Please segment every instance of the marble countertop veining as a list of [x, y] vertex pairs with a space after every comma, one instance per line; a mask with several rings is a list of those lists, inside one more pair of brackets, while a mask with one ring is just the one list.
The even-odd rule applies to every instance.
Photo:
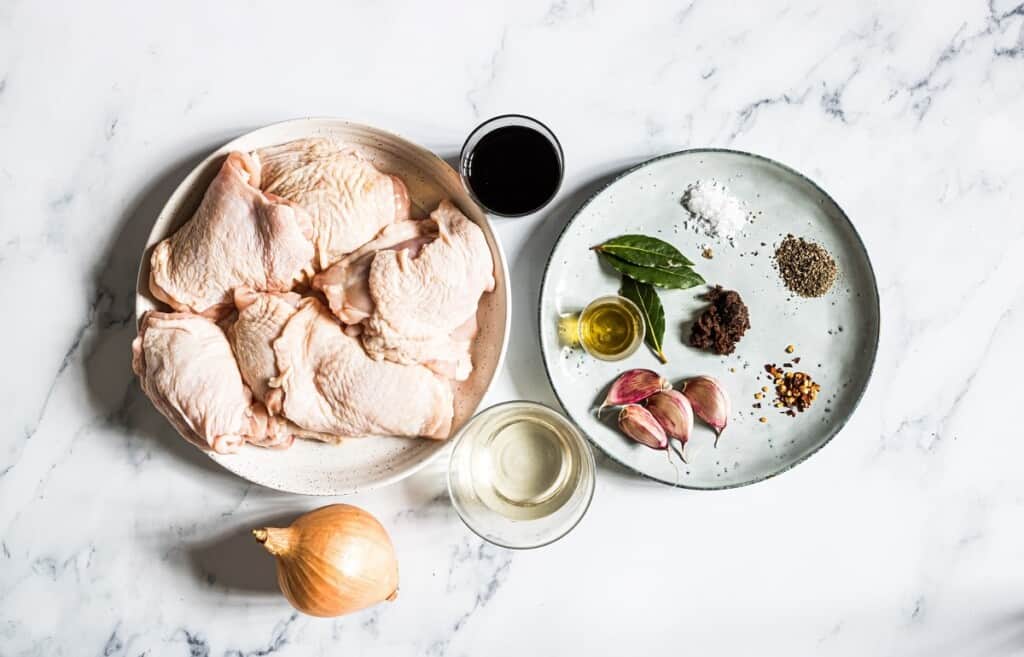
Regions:
[[[0, 655], [7, 657], [78, 655], [130, 656], [643, 654], [1024, 655], [1024, 442], [1017, 424], [1024, 329], [1024, 5], [1015, 0], [945, 2], [780, 0], [747, 3], [583, 0], [456, 3], [203, 3], [40, 3], [0, 0], [0, 330], [4, 369], [0, 385]], [[594, 504], [578, 530], [546, 549], [513, 553], [484, 544], [461, 525], [446, 499], [441, 465], [389, 488], [351, 498], [383, 519], [398, 545], [402, 582], [397, 602], [334, 621], [298, 616], [276, 592], [271, 566], [246, 533], [254, 524], [293, 516], [326, 501], [277, 493], [236, 479], [180, 440], [142, 395], [129, 369], [134, 276], [142, 244], [158, 209], [191, 166], [221, 142], [260, 125], [297, 116], [332, 115], [379, 125], [450, 156], [478, 120], [510, 110], [538, 116], [558, 133], [568, 158], [565, 185], [554, 205], [537, 217], [495, 223], [511, 263], [514, 314], [508, 363], [488, 401], [523, 398], [554, 402], [539, 361], [534, 315], [542, 265], [561, 226], [585, 197], [618, 171], [654, 155], [692, 146], [723, 146], [763, 153], [805, 172], [829, 190], [857, 224], [876, 266], [883, 303], [882, 342], [873, 382], [854, 419], [830, 446], [791, 473], [752, 487], [706, 495], [670, 490], [602, 463]]]

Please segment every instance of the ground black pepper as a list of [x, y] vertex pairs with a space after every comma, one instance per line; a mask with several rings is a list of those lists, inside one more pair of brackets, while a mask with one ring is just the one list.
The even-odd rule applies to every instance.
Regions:
[[788, 235], [776, 249], [774, 257], [779, 273], [788, 289], [802, 297], [819, 297], [825, 294], [833, 285], [838, 273], [836, 262], [828, 251], [818, 244]]

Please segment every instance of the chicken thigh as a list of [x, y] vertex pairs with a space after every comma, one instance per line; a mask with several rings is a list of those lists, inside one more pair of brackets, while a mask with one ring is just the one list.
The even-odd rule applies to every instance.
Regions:
[[413, 256], [409, 250], [386, 250], [377, 252], [369, 268], [367, 284], [373, 308], [363, 323], [362, 344], [371, 357], [401, 363], [418, 363], [426, 365], [442, 375], [461, 380], [467, 378], [472, 369], [469, 348], [476, 331], [475, 318], [480, 296], [494, 288], [494, 267], [490, 251], [482, 230], [448, 201], [443, 201], [428, 219], [435, 224], [438, 236]]
[[173, 235], [156, 246], [151, 257], [150, 289], [154, 296], [177, 310], [216, 316], [231, 308], [233, 288], [243, 285], [266, 291], [286, 291], [311, 268], [313, 256], [312, 224], [307, 211], [289, 202], [259, 191], [260, 169], [257, 161], [242, 153], [235, 152], [228, 155], [219, 172], [208, 188], [195, 215]]
[[243, 382], [227, 339], [222, 330], [211, 319], [193, 314], [150, 311], [143, 316], [137, 337], [133, 343], [133, 369], [140, 379], [143, 390], [158, 409], [186, 439], [201, 448], [223, 453], [235, 452], [246, 441], [262, 446], [288, 447], [294, 438], [286, 423], [269, 416], [261, 403], [252, 401], [250, 392]]
[[407, 190], [401, 179], [381, 172], [359, 152], [324, 138], [298, 140], [254, 151], [263, 166], [262, 188], [266, 191], [302, 205], [312, 216], [314, 226], [317, 268], [325, 269], [373, 238], [380, 230], [392, 222], [409, 218], [410, 204]]
[[283, 413], [294, 423], [310, 431], [341, 436], [363, 436], [368, 434], [425, 437], [443, 439], [450, 433], [453, 413], [453, 394], [451, 384], [425, 368], [372, 360], [366, 354], [357, 339], [349, 336], [321, 303], [312, 297], [300, 301], [299, 309], [286, 324], [282, 333], [273, 346], [280, 375], [280, 386], [284, 392]]
[[333, 313], [346, 324], [355, 324], [369, 317], [375, 307], [369, 287], [369, 277], [370, 267], [378, 251], [387, 250], [397, 251], [408, 250], [410, 256], [415, 257], [423, 246], [437, 236], [437, 222], [427, 219], [398, 221], [385, 227], [376, 237], [325, 271], [316, 275], [313, 280], [313, 287], [323, 292]]
[[275, 294], [258, 293], [248, 288], [236, 288], [234, 295], [238, 315], [236, 321], [226, 330], [243, 379], [257, 399], [263, 402], [271, 414], [280, 414], [282, 393], [280, 389], [273, 386], [279, 376], [272, 344], [280, 335], [286, 323], [295, 312], [301, 298], [297, 293]]

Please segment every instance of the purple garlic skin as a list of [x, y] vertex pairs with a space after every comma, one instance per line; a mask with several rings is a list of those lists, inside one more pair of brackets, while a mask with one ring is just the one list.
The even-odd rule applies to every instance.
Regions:
[[618, 417], [619, 427], [624, 433], [635, 441], [653, 449], [660, 450], [668, 449], [668, 438], [664, 429], [650, 412], [645, 408], [637, 404], [630, 404], [622, 407]]
[[716, 443], [722, 432], [726, 428], [731, 411], [730, 401], [721, 384], [715, 378], [708, 376], [697, 376], [684, 383], [682, 393], [689, 401], [695, 415], [709, 425], [716, 432]]
[[670, 388], [670, 383], [663, 377], [656, 372], [646, 369], [633, 369], [622, 373], [613, 383], [604, 401], [598, 409], [598, 415], [608, 406], [619, 406], [636, 403], [644, 400], [659, 391]]
[[656, 393], [646, 400], [647, 409], [663, 428], [668, 437], [676, 439], [685, 444], [691, 435], [694, 424], [694, 414], [689, 400], [681, 393], [673, 389], [668, 389]]

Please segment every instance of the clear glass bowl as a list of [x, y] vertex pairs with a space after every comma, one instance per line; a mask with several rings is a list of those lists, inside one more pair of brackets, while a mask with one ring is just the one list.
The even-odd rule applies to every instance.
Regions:
[[589, 507], [595, 487], [595, 463], [589, 443], [575, 426], [563, 415], [544, 405], [527, 401], [513, 401], [492, 406], [473, 417], [455, 436], [448, 472], [448, 489], [454, 508], [470, 530], [491, 543], [511, 549], [528, 549], [546, 545], [562, 537], [577, 525]]
[[[611, 294], [598, 297], [592, 301], [581, 311], [577, 328], [580, 345], [587, 354], [600, 360], [609, 361], [618, 361], [626, 358], [636, 352], [646, 337], [646, 326], [642, 313], [635, 303], [629, 299], [620, 295]], [[634, 323], [634, 336], [630, 344], [620, 351], [614, 354], [603, 354], [591, 348], [583, 337], [583, 330], [588, 316], [595, 308], [608, 303], [618, 304], [631, 316]]]
[[[461, 149], [459, 171], [464, 187], [473, 199], [491, 215], [510, 218], [528, 216], [546, 207], [557, 195], [564, 177], [564, 153], [560, 143], [555, 135], [546, 125], [531, 117], [518, 114], [505, 114], [490, 118], [479, 125], [468, 136]], [[474, 151], [482, 139], [496, 130], [512, 126], [517, 126], [532, 129], [547, 139], [554, 149], [558, 163], [558, 180], [550, 196], [540, 204], [524, 212], [515, 213], [501, 212], [490, 207], [480, 199], [470, 183], [469, 169]]]

